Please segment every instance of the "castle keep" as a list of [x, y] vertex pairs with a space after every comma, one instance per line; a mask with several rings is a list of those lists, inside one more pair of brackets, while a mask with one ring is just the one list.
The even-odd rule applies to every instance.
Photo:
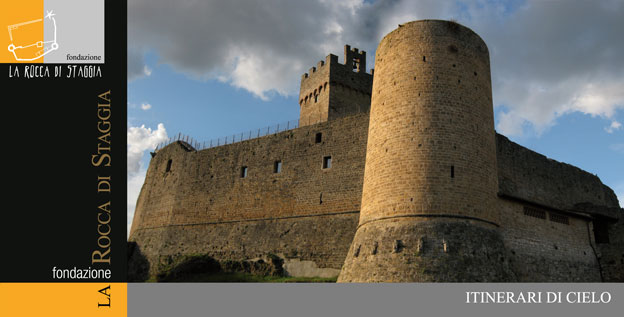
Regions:
[[494, 131], [489, 55], [485, 42], [473, 31], [452, 21], [426, 20], [404, 24], [384, 37], [376, 52], [375, 71], [366, 72], [366, 53], [345, 45], [343, 64], [332, 54], [302, 77], [299, 99], [300, 119], [298, 128], [241, 142], [200, 150], [180, 140], [154, 152], [137, 204], [129, 241], [136, 243], [129, 260], [131, 269], [157, 274], [160, 266], [184, 255], [206, 254], [220, 261], [261, 259], [276, 255], [282, 259], [285, 272], [291, 276], [338, 276], [338, 282], [554, 282], [624, 281], [624, 214], [613, 191], [593, 175], [571, 165], [555, 161], [519, 145]]

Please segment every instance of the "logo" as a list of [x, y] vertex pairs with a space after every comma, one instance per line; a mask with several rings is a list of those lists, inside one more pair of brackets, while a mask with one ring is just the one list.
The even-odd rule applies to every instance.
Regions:
[[[9, 52], [13, 53], [16, 61], [33, 61], [59, 48], [59, 46], [56, 40], [57, 35], [56, 21], [54, 17], [53, 11], [48, 11], [45, 18], [52, 22], [53, 26], [53, 39], [40, 41], [36, 36], [32, 35], [37, 33], [35, 32], [21, 31], [24, 29], [32, 28], [34, 29], [41, 28], [40, 24], [44, 24], [44, 18], [40, 19], [21, 23], [8, 26], [9, 37], [11, 41], [11, 43], [8, 47]], [[31, 43], [33, 44], [20, 45], [20, 43]], [[19, 34], [26, 34], [21, 36], [21, 39]], [[19, 43], [16, 47], [15, 43]]]
[[104, 0], [2, 0], [0, 4], [0, 63], [33, 63], [100, 64], [105, 62], [104, 49]]

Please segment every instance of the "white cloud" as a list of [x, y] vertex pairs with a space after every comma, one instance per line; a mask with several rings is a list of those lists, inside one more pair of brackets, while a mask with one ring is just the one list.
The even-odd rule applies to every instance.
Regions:
[[152, 72], [151, 68], [150, 68], [146, 65], [144, 65], [143, 72], [144, 75], [147, 76], [151, 76]]
[[[497, 125], [501, 132], [515, 135], [532, 132], [538, 135], [555, 124], [559, 117], [576, 111], [613, 121], [616, 113], [624, 108], [624, 43], [618, 31], [624, 29], [624, 1], [552, 1], [530, 0], [519, 2], [469, 0], [463, 1], [405, 0], [368, 2], [363, 0], [341, 2], [325, 0], [205, 1], [130, 0], [129, 5], [129, 66], [138, 77], [150, 74], [139, 52], [153, 50], [163, 63], [169, 64], [175, 69], [197, 79], [215, 79], [246, 90], [266, 101], [273, 95], [297, 95], [300, 76], [330, 52], [341, 56], [343, 44], [350, 44], [372, 54], [381, 38], [400, 23], [420, 19], [454, 19], [476, 31], [488, 44], [491, 60], [494, 105], [506, 108]], [[368, 69], [375, 58], [370, 55]]]
[[[372, 3], [362, 0], [335, 1], [331, 0], [257, 0], [204, 1], [132, 0], [128, 2], [129, 60], [133, 62], [134, 74], [138, 74], [144, 63], [142, 59], [134, 56], [138, 52], [154, 51], [160, 58], [160, 62], [171, 65], [175, 69], [197, 79], [216, 79], [246, 90], [266, 101], [273, 94], [294, 95], [298, 93], [300, 76], [330, 53], [342, 55], [344, 43], [370, 52], [374, 51], [381, 37], [401, 23], [420, 18], [452, 18], [453, 2], [431, 0], [421, 1], [379, 1]], [[374, 59], [372, 55], [369, 59], [369, 67]]]
[[160, 123], [155, 131], [150, 128], [147, 128], [143, 125], [139, 127], [129, 127], [127, 132], [128, 146], [128, 174], [131, 175], [138, 173], [141, 167], [141, 160], [146, 151], [155, 149], [158, 144], [167, 140], [168, 138], [164, 124]]
[[574, 112], [581, 113], [612, 120], [617, 111], [624, 109], [624, 60], [620, 57], [624, 52], [624, 47], [616, 30], [624, 28], [624, 20], [620, 18], [624, 12], [624, 4], [613, 2], [608, 7], [585, 1], [564, 2], [528, 0], [515, 10], [502, 10], [495, 6], [480, 6], [478, 2], [469, 2], [465, 23], [481, 35], [488, 45], [492, 62], [492, 74], [494, 106], [504, 105], [508, 116], [506, 130], [521, 134], [530, 130], [538, 135], [554, 125], [559, 117]]
[[152, 108], [151, 104], [147, 103], [142, 103], [141, 105], [141, 109], [146, 111]]
[[610, 134], [611, 134], [617, 130], [618, 130], [623, 126], [617, 121], [612, 121], [610, 125], [611, 126], [605, 127], [605, 131]]
[[527, 125], [528, 121], [524, 118], [515, 112], [505, 112], [501, 111], [498, 116], [498, 122], [496, 125], [496, 130], [502, 134], [510, 136], [515, 135], [515, 136], [523, 134], [523, 126]]
[[580, 93], [572, 101], [570, 105], [570, 110], [577, 111], [593, 115], [597, 115], [610, 118], [614, 115], [617, 108], [624, 108], [624, 81], [620, 78], [611, 78], [608, 80], [597, 81], [587, 80], [587, 84], [579, 89]]
[[[273, 60], [266, 56], [261, 56], [267, 52], [251, 52], [249, 53], [241, 53], [235, 67], [230, 76], [226, 81], [230, 81], [235, 87], [243, 88], [251, 92], [258, 97], [265, 101], [269, 99], [267, 93], [273, 91], [285, 96], [292, 92], [299, 83], [290, 78], [281, 76], [281, 74], [290, 72], [293, 65], [304, 66], [296, 60], [285, 59]], [[274, 71], [264, 71], [271, 68]]]
[[[562, 80], [558, 82], [546, 82], [520, 83], [515, 80], [510, 82], [500, 81], [498, 92], [497, 104], [505, 104], [509, 109], [505, 114], [506, 118], [500, 118], [497, 127], [501, 133], [511, 135], [522, 135], [524, 131], [522, 127], [530, 123], [530, 127], [539, 135], [554, 124], [557, 118], [570, 113], [577, 112], [607, 119], [612, 119], [617, 111], [624, 108], [624, 77], [619, 79], [593, 79], [576, 77]], [[618, 129], [619, 122], [613, 121], [611, 129]], [[612, 80], [619, 80], [619, 82], [612, 82]]]

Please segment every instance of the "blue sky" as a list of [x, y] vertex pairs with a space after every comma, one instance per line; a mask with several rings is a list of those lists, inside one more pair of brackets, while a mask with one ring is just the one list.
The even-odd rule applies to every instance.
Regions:
[[331, 52], [342, 58], [342, 46], [346, 43], [367, 51], [369, 55], [367, 69], [371, 69], [375, 49], [380, 39], [400, 23], [420, 19], [453, 19], [477, 32], [486, 42], [490, 51], [496, 130], [522, 145], [556, 160], [572, 164], [596, 175], [616, 192], [622, 206], [624, 197], [624, 51], [620, 31], [624, 29], [624, 1], [618, 1], [365, 1], [301, 1], [267, 0], [198, 1], [129, 0], [128, 139], [129, 143], [128, 208], [130, 225], [137, 196], [149, 162], [149, 153], [159, 142], [180, 132], [202, 141], [251, 130], [299, 118], [299, 107], [297, 101], [300, 76]]

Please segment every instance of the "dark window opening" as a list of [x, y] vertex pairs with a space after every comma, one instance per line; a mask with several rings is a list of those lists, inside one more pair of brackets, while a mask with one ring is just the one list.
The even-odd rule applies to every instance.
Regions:
[[353, 58], [352, 64], [353, 70], [355, 70], [359, 72], [360, 70], [360, 64], [361, 62], [359, 58]]
[[323, 158], [323, 169], [331, 168], [332, 160], [331, 156], [327, 156]]
[[454, 166], [451, 166], [451, 178], [454, 178]]
[[166, 166], [166, 172], [169, 172], [171, 169], [172, 161], [173, 160], [169, 159]]
[[426, 62], [426, 56], [423, 56], [423, 62]]
[[595, 242], [598, 243], [609, 243], [609, 239], [608, 228], [606, 221], [596, 220], [593, 223]]
[[275, 161], [274, 166], [274, 173], [280, 173], [282, 169], [282, 162], [280, 161]]
[[316, 133], [315, 139], [315, 143], [321, 143], [322, 141], [322, 133], [318, 132], [320, 133]]
[[314, 95], [314, 102], [316, 103], [318, 100], [318, 94], [316, 95]]
[[358, 257], [360, 252], [361, 246], [362, 245], [358, 245], [358, 246], [354, 253], [354, 257]]
[[247, 166], [243, 166], [242, 168], [241, 166], [241, 172], [240, 177], [242, 178], [246, 178], [248, 173], [248, 168]]
[[524, 209], [524, 215], [541, 219], [546, 219], [546, 212], [543, 210], [538, 209], [531, 207], [525, 206]]
[[569, 217], [567, 216], [551, 212], [550, 213], [550, 221], [551, 221], [564, 224], [569, 225]]

